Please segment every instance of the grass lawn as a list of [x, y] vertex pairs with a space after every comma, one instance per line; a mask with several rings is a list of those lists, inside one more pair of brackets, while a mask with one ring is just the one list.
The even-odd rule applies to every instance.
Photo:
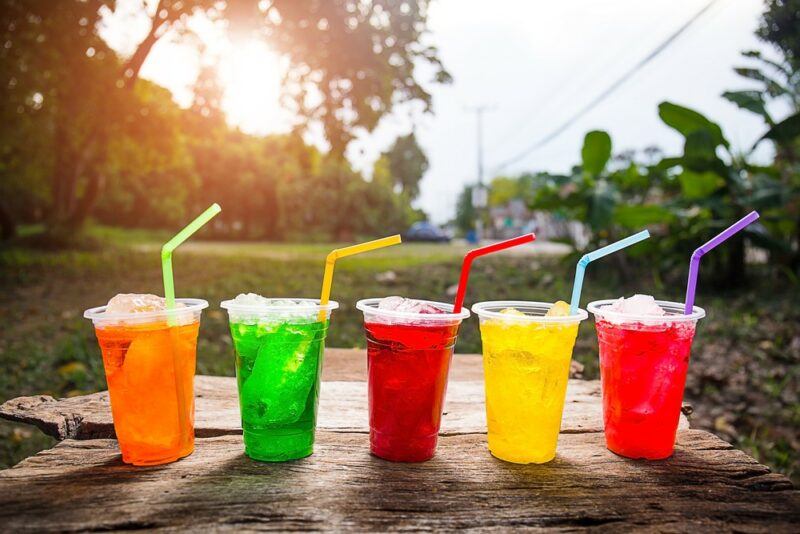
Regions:
[[[102, 364], [90, 322], [81, 317], [84, 309], [103, 304], [117, 292], [162, 293], [157, 241], [152, 234], [102, 229], [92, 232], [107, 245], [95, 251], [46, 252], [19, 248], [0, 250], [0, 402], [19, 395], [47, 394], [55, 396], [78, 395], [106, 388]], [[708, 317], [701, 322], [693, 351], [686, 397], [694, 406], [693, 425], [716, 432], [776, 468], [798, 478], [800, 407], [797, 384], [800, 373], [800, 312], [796, 305], [797, 288], [774, 288], [762, 277], [761, 286], [720, 293], [701, 285], [697, 303], [707, 309]], [[175, 256], [176, 293], [180, 296], [204, 298], [211, 303], [202, 320], [198, 350], [198, 373], [233, 376], [233, 359], [226, 314], [218, 307], [220, 301], [248, 291], [279, 297], [318, 297], [324, 258], [333, 245], [193, 242], [180, 249]], [[464, 247], [408, 244], [338, 262], [332, 295], [342, 306], [334, 315], [327, 345], [338, 347], [364, 347], [360, 313], [354, 308], [357, 299], [394, 294], [450, 302]], [[467, 302], [502, 299], [553, 301], [569, 297], [574, 266], [571, 259], [545, 254], [529, 256], [512, 254], [479, 260], [474, 264]], [[645, 272], [638, 279], [606, 262], [590, 266], [582, 302], [645, 291], [671, 300], [682, 300], [683, 281], [663, 282]], [[7, 467], [53, 443], [34, 428], [0, 422], [0, 467]], [[585, 377], [597, 378], [597, 345], [592, 322], [586, 321], [581, 327], [574, 357], [585, 365]], [[472, 317], [463, 325], [456, 350], [461, 353], [481, 351], [476, 318]]]

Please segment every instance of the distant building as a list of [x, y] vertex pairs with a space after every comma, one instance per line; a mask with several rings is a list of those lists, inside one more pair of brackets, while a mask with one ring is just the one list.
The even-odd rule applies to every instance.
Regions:
[[530, 210], [522, 199], [512, 199], [504, 205], [489, 208], [490, 222], [487, 237], [494, 239], [506, 239], [526, 233], [535, 232], [538, 239], [550, 241], [571, 241], [581, 250], [588, 242], [589, 233], [584, 225], [576, 221], [565, 220], [547, 212], [534, 210]]

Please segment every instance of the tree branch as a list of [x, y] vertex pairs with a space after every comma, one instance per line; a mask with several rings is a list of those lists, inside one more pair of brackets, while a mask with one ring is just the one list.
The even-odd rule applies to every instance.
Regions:
[[137, 80], [142, 66], [153, 47], [160, 37], [157, 32], [165, 25], [169, 23], [170, 18], [166, 17], [160, 21], [160, 13], [165, 9], [164, 4], [164, 0], [159, 0], [157, 7], [151, 21], [151, 28], [147, 35], [138, 46], [134, 53], [125, 64], [123, 70], [123, 79], [124, 87], [128, 89], [132, 88]]

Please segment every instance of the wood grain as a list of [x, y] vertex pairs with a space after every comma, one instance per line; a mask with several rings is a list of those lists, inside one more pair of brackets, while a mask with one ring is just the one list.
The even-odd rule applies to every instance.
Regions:
[[[11, 400], [0, 406], [0, 416], [14, 421], [34, 424], [44, 432], [58, 439], [87, 439], [114, 438], [114, 432], [107, 391], [90, 395], [58, 400], [45, 396], [23, 397]], [[195, 434], [199, 437], [210, 437], [229, 434], [241, 434], [240, 418], [235, 378], [199, 376], [195, 380], [196, 394]], [[318, 428], [322, 430], [356, 432], [368, 432], [367, 387], [365, 382], [322, 382], [320, 395]], [[486, 432], [483, 383], [474, 381], [454, 381], [449, 384], [441, 432], [446, 435]], [[562, 426], [563, 433], [602, 432], [602, 415], [599, 381], [569, 380]], [[680, 428], [688, 428], [688, 421], [682, 415]]]
[[[10, 400], [0, 406], [0, 417], [17, 422], [32, 424], [56, 439], [94, 439], [115, 437], [109, 404], [108, 391], [66, 399], [55, 399], [49, 396], [22, 397]], [[320, 398], [318, 427], [322, 430], [368, 432], [366, 376], [366, 355], [362, 349], [327, 349]], [[478, 432], [484, 432], [486, 427], [482, 379], [482, 362], [479, 355], [456, 355], [453, 361], [441, 433], [449, 435]], [[196, 410], [195, 433], [197, 437], [209, 437], [229, 434], [241, 434], [241, 428], [236, 383], [233, 377], [196, 376], [195, 381]], [[595, 381], [570, 380], [564, 418], [563, 432], [602, 431], [599, 383]], [[688, 427], [685, 417], [681, 424]]]
[[437, 457], [423, 464], [395, 464], [369, 456], [365, 434], [320, 432], [314, 456], [285, 464], [262, 464], [244, 457], [240, 436], [199, 439], [194, 455], [173, 464], [142, 469], [121, 464], [115, 440], [66, 441], [0, 473], [0, 523], [6, 531], [52, 531], [152, 529], [242, 529], [301, 530], [320, 529], [370, 531], [403, 529], [426, 530], [477, 528], [502, 530], [532, 527], [572, 530], [584, 527], [603, 527], [617, 530], [684, 531], [796, 532], [800, 517], [800, 495], [787, 480], [708, 432], [689, 430], [680, 432], [676, 453], [670, 460], [650, 462], [626, 460], [607, 451], [600, 433], [562, 434], [557, 459], [546, 465], [519, 466], [495, 460], [486, 451], [485, 436], [474, 434], [441, 438]]

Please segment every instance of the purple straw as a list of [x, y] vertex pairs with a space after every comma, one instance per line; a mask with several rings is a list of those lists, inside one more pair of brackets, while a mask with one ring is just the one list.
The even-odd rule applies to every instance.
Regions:
[[693, 311], [697, 281], [700, 260], [702, 256], [728, 239], [759, 218], [759, 214], [754, 210], [747, 215], [701, 246], [695, 250], [691, 257], [690, 263], [688, 283], [685, 301], [685, 315], [690, 315]]

